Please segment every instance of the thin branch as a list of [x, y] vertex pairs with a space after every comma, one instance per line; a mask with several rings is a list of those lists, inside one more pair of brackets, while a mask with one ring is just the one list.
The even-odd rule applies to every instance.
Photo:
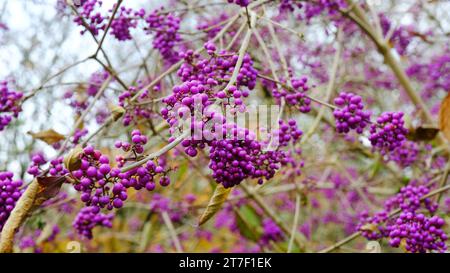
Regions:
[[176, 233], [172, 222], [167, 212], [165, 211], [164, 210], [161, 214], [164, 222], [167, 227], [171, 238], [178, 253], [183, 253], [183, 251], [182, 246], [178, 237]]
[[[337, 39], [338, 40], [337, 47], [334, 58], [331, 71], [329, 77], [329, 81], [327, 86], [325, 98], [325, 102], [329, 101], [332, 93], [335, 86], [336, 77], [339, 64], [340, 57], [342, 52], [342, 28], [338, 28]], [[310, 138], [318, 127], [319, 123], [323, 116], [326, 108], [321, 104], [319, 112], [311, 127], [303, 137], [301, 141], [303, 144]]]
[[299, 220], [300, 212], [301, 198], [300, 194], [297, 193], [296, 196], [296, 204], [295, 208], [294, 219], [291, 232], [291, 236], [289, 242], [287, 253], [291, 253], [292, 251], [294, 241], [297, 231], [298, 224]]

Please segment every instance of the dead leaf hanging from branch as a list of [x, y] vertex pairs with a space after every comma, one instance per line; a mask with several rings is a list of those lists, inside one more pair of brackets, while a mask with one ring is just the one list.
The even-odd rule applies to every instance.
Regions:
[[414, 141], [430, 141], [434, 139], [437, 135], [439, 132], [439, 128], [420, 126], [420, 127], [409, 129], [409, 132], [407, 136], [408, 139]]
[[40, 132], [34, 133], [30, 131], [28, 132], [26, 132], [34, 138], [34, 139], [38, 139], [50, 145], [51, 145], [65, 139], [65, 136], [59, 133], [52, 129], [48, 129], [50, 130], [45, 130]]
[[231, 192], [231, 188], [224, 188], [220, 183], [216, 188], [205, 210], [199, 220], [198, 224], [199, 226], [205, 223], [215, 215], [221, 208], [223, 204], [227, 199], [230, 192]]

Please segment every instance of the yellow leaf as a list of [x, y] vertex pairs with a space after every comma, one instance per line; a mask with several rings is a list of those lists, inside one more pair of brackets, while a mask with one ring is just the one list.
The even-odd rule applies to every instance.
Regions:
[[399, 245], [400, 249], [401, 249], [405, 252], [409, 252], [408, 251], [406, 248], [407, 243], [407, 239], [406, 238], [402, 238], [400, 243], [400, 247]]
[[67, 156], [65, 156], [64, 160], [64, 164], [67, 170], [68, 169], [70, 171], [74, 171], [80, 168], [81, 164], [81, 160], [80, 156], [83, 151], [81, 147], [80, 146], [76, 146], [73, 150], [71, 150]]
[[216, 188], [205, 210], [201, 216], [198, 223], [200, 225], [204, 224], [206, 222], [214, 216], [221, 208], [223, 204], [227, 199], [228, 196], [232, 189], [233, 188], [224, 188], [220, 183]]
[[122, 107], [115, 105], [114, 105], [110, 107], [112, 117], [114, 121], [117, 121], [119, 119], [125, 114], [126, 110]]
[[441, 104], [439, 118], [439, 126], [441, 130], [446, 138], [446, 139], [450, 141], [450, 91], [449, 93], [444, 99]]
[[364, 225], [360, 228], [360, 229], [364, 231], [371, 231], [373, 232], [378, 230], [376, 225], [374, 224], [366, 224]]
[[50, 130], [45, 130], [40, 132], [34, 133], [30, 131], [30, 132], [27, 133], [32, 136], [34, 139], [38, 139], [45, 142], [50, 145], [51, 145], [65, 139], [65, 136], [62, 135], [52, 129], [48, 129]]

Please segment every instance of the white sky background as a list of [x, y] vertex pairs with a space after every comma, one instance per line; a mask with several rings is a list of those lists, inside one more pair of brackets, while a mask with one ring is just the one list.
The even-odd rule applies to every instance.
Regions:
[[[72, 22], [73, 18], [63, 17], [58, 16], [55, 8], [57, 0], [0, 0], [0, 9], [5, 8], [0, 21], [6, 23], [9, 30], [0, 34], [0, 79], [10, 78], [15, 79], [19, 90], [23, 90], [26, 94], [41, 84], [44, 79], [65, 67], [94, 53], [97, 47], [92, 38], [88, 33], [82, 36], [78, 33], [82, 28]], [[74, 121], [72, 109], [63, 100], [54, 98], [60, 98], [69, 87], [63, 87], [52, 89], [44, 89], [35, 97], [26, 102], [19, 117], [20, 127], [14, 132], [8, 129], [0, 133], [0, 170], [5, 169], [20, 172], [20, 162], [27, 162], [28, 154], [20, 159], [16, 157], [31, 141], [31, 137], [25, 133], [31, 131], [36, 132], [46, 129], [53, 129], [62, 134], [68, 134], [72, 129]], [[87, 81], [90, 75], [101, 68], [97, 62], [91, 60], [70, 70], [61, 77], [61, 82]], [[106, 51], [123, 53], [121, 57], [125, 57], [128, 51], [134, 48], [131, 42], [118, 43], [109, 34], [103, 45]], [[126, 0], [124, 4], [128, 7], [140, 7], [143, 3], [147, 3], [146, 7], [151, 10], [164, 3], [160, 1], [152, 1], [144, 0], [132, 1]], [[54, 150], [43, 143], [39, 143], [37, 148], [45, 151], [48, 156], [55, 155]], [[148, 43], [147, 49], [151, 47], [151, 39], [147, 36], [142, 39], [138, 39], [138, 43]], [[116, 1], [104, 0], [104, 9], [109, 8]], [[33, 48], [30, 54], [24, 57], [24, 51]], [[109, 56], [114, 64], [115, 57]], [[55, 55], [59, 55], [58, 59], [54, 61]], [[54, 80], [48, 84], [58, 82]], [[116, 50], [119, 45], [121, 50]], [[51, 91], [51, 95], [45, 95]], [[63, 39], [64, 34], [68, 37]], [[18, 133], [23, 135], [18, 137]]]
[[[27, 93], [34, 88], [38, 87], [46, 76], [53, 74], [67, 65], [91, 55], [97, 47], [88, 33], [83, 36], [79, 35], [81, 27], [77, 26], [72, 22], [73, 18], [61, 18], [56, 15], [56, 0], [0, 0], [0, 10], [5, 9], [0, 16], [0, 22], [5, 22], [11, 30], [0, 34], [0, 79], [7, 77], [15, 78], [19, 87]], [[45, 90], [24, 105], [24, 109], [19, 118], [20, 126], [18, 130], [7, 130], [0, 133], [0, 170], [7, 169], [17, 172], [21, 171], [20, 165], [27, 161], [28, 155], [21, 155], [26, 146], [31, 143], [31, 137], [25, 134], [29, 131], [38, 131], [51, 128], [63, 134], [67, 134], [71, 131], [73, 123], [73, 110], [61, 100], [55, 99], [62, 96], [67, 87]], [[63, 76], [63, 82], [74, 81], [87, 81], [91, 73], [99, 69], [99, 65], [92, 60], [71, 70]], [[413, 24], [421, 29], [429, 28], [428, 21], [414, 22], [412, 18], [405, 15], [404, 11], [416, 0], [395, 0], [398, 16], [390, 19], [399, 24], [407, 25]], [[106, 52], [117, 52], [117, 56], [112, 56], [113, 64], [119, 59], [128, 57], [130, 50], [135, 50], [132, 42], [118, 43], [109, 34], [104, 44]], [[169, 1], [147, 0], [125, 0], [123, 5], [127, 7], [144, 7], [148, 11], [167, 3]], [[450, 1], [444, 1], [437, 13], [444, 28], [450, 31]], [[151, 48], [151, 40], [149, 36], [137, 37], [137, 42], [141, 48]], [[323, 39], [327, 36], [319, 36], [317, 31], [308, 31], [305, 27], [306, 39], [311, 40]], [[182, 28], [196, 26], [196, 20], [189, 17], [182, 24]], [[38, 144], [50, 157], [55, 152], [45, 144]], [[34, 49], [28, 57], [29, 62], [25, 62], [24, 53], [32, 44]], [[116, 1], [104, 0], [106, 8]], [[67, 39], [62, 39], [62, 35], [67, 35]], [[51, 91], [52, 96], [44, 94]], [[60, 57], [54, 62], [55, 55]], [[226, 2], [218, 0], [210, 2]], [[382, 0], [384, 4], [389, 1]], [[372, 0], [377, 5], [377, 0]], [[375, 9], [380, 9], [375, 5]]]

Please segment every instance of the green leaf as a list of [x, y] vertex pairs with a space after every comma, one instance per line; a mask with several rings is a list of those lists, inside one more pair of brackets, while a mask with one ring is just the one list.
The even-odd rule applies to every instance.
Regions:
[[248, 205], [244, 205], [238, 209], [235, 209], [235, 212], [237, 225], [240, 231], [241, 235], [250, 240], [255, 241], [255, 242], [259, 240], [262, 234], [261, 229], [261, 220], [259, 216], [256, 212], [254, 208]]

